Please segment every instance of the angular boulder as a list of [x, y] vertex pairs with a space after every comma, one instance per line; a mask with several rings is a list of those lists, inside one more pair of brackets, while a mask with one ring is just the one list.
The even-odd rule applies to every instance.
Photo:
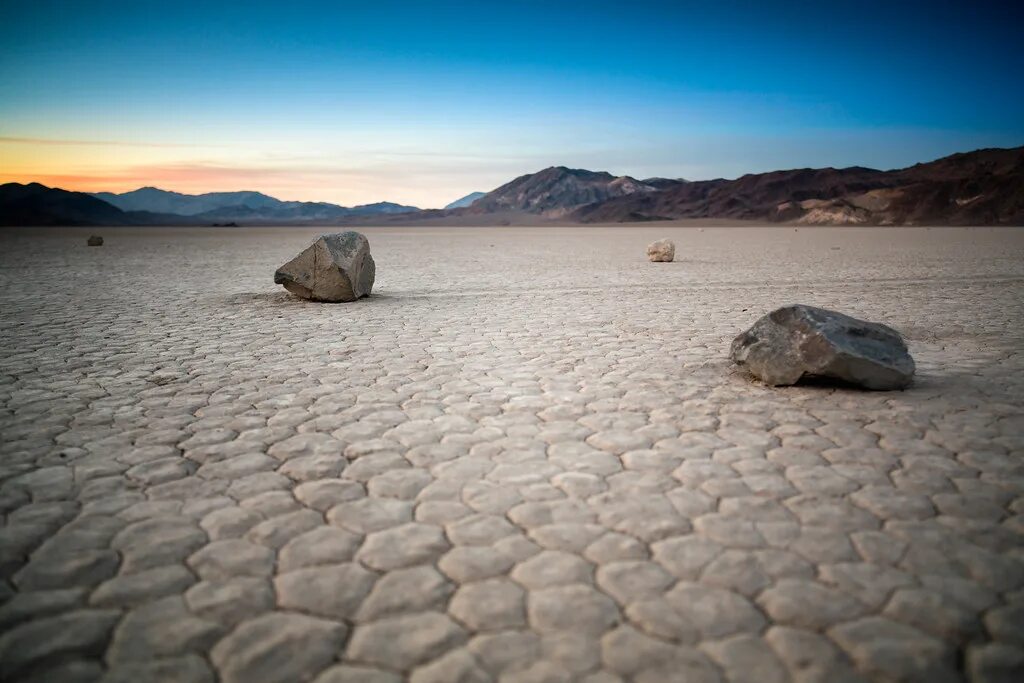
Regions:
[[650, 262], [673, 262], [675, 253], [675, 245], [671, 240], [663, 239], [651, 243], [647, 248], [647, 254]]
[[730, 355], [733, 361], [767, 384], [775, 386], [795, 384], [803, 378], [828, 378], [850, 383], [872, 390], [888, 390], [904, 388], [910, 383], [916, 367], [900, 334], [886, 325], [859, 320], [834, 311], [803, 305], [792, 305], [775, 310], [763, 317], [733, 341]]
[[93, 247], [94, 246], [103, 246], [104, 241], [102, 236], [92, 235], [87, 240], [87, 246]]
[[314, 243], [293, 259], [275, 271], [274, 282], [282, 285], [290, 292], [305, 299], [324, 302], [350, 302], [370, 294], [375, 276], [375, 265], [371, 256], [367, 237], [356, 231], [321, 235]]

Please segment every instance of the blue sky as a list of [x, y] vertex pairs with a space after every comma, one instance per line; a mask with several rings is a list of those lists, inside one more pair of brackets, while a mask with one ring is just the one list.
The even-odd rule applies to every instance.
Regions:
[[148, 184], [189, 192], [254, 188], [285, 198], [360, 203], [385, 199], [435, 207], [473, 190], [488, 190], [515, 176], [559, 164], [632, 175], [707, 178], [794, 167], [862, 165], [893, 168], [977, 147], [1024, 145], [1024, 50], [1020, 36], [1024, 10], [1005, 2], [944, 3], [564, 2], [251, 3], [207, 8], [201, 3], [37, 2], [4, 8], [0, 31], [0, 180], [37, 180], [75, 190], [128, 189]]

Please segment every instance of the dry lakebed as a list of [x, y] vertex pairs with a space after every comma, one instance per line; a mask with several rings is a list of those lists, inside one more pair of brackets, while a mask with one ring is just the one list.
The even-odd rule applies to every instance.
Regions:
[[[907, 228], [673, 227], [647, 225], [627, 228], [358, 228], [370, 241], [377, 274], [372, 296], [345, 305], [305, 302], [273, 283], [274, 271], [325, 231], [307, 228], [173, 229], [10, 229], [0, 232], [0, 674], [4, 681], [158, 681], [248, 683], [619, 681], [1024, 681], [1024, 229]], [[918, 370], [904, 391], [873, 392], [818, 384], [771, 388], [752, 380], [727, 358], [733, 338], [774, 307], [804, 303], [887, 324], [903, 334]], [[675, 262], [649, 263], [645, 246], [662, 237], [675, 241]], [[86, 247], [89, 234], [103, 235], [103, 247]]]

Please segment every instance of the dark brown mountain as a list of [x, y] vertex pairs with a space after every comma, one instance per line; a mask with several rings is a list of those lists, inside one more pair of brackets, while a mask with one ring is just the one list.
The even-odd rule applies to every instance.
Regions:
[[88, 194], [47, 187], [37, 183], [25, 184], [9, 183], [0, 186], [0, 225], [124, 225], [130, 222], [126, 213], [111, 205]]
[[607, 223], [692, 218], [726, 218], [818, 224], [942, 225], [993, 224], [1024, 225], [1024, 147], [1009, 149], [987, 149], [958, 154], [904, 169], [885, 171], [856, 167], [841, 169], [802, 169], [747, 175], [734, 180], [716, 180], [685, 183], [653, 193], [615, 198], [578, 208], [567, 217], [578, 221]]
[[892, 193], [882, 193], [889, 202], [881, 212], [892, 224], [935, 224], [939, 222], [952, 225], [987, 224], [1024, 225], [1024, 147], [1008, 149], [989, 149], [957, 154], [928, 163], [920, 164], [895, 172], [901, 181]]
[[963, 153], [958, 153], [930, 162], [916, 164], [910, 167], [894, 172], [906, 179], [939, 181], [1020, 174], [1024, 171], [1024, 146], [1014, 148], [992, 148]]
[[562, 167], [550, 167], [539, 172], [522, 176], [488, 193], [460, 211], [463, 215], [477, 215], [512, 211], [538, 214], [551, 218], [561, 218], [577, 207], [604, 201], [612, 198], [644, 194], [657, 191], [656, 189], [628, 176], [617, 177], [605, 172], [598, 172]]
[[21, 184], [17, 183], [0, 184], [0, 226], [106, 226], [127, 225], [134, 226], [157, 225], [189, 225], [188, 217], [144, 211], [125, 211], [87, 193], [69, 191], [45, 186], [38, 183]]

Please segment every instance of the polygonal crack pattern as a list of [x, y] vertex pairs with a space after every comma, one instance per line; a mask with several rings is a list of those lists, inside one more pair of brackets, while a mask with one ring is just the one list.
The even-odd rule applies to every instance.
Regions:
[[[0, 678], [6, 681], [512, 681], [1024, 681], [1024, 328], [1024, 239], [1016, 233], [977, 231], [879, 231], [569, 230], [446, 232], [367, 229], [380, 269], [373, 297], [350, 305], [316, 305], [279, 292], [268, 276], [296, 247], [289, 231], [153, 233], [111, 229], [103, 250], [79, 248], [79, 233], [11, 231], [0, 236], [4, 286], [0, 290]], [[909, 340], [920, 374], [908, 392], [870, 393], [816, 386], [772, 390], [751, 382], [724, 360], [732, 337], [764, 312], [797, 300], [898, 327]], [[667, 232], [680, 248], [675, 264], [648, 264], [642, 247]]]

